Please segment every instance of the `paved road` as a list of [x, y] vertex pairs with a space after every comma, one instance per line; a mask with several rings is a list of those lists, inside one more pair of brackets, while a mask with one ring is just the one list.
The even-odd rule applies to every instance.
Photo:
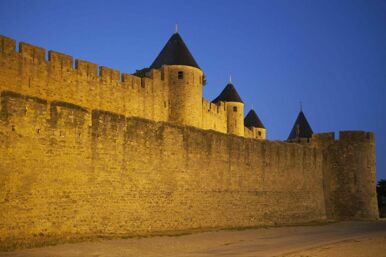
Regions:
[[40, 248], [20, 250], [6, 253], [0, 251], [0, 256], [9, 257], [61, 257], [65, 256], [72, 257], [135, 257], [141, 256], [146, 257], [172, 256], [185, 257], [228, 256], [246, 257], [255, 256], [278, 256], [292, 252], [328, 244], [339, 242], [350, 239], [361, 238], [368, 236], [386, 236], [386, 220], [373, 222], [345, 222], [326, 225], [314, 226], [303, 226], [260, 229], [251, 229], [239, 231], [223, 231], [199, 233], [189, 235], [172, 237], [168, 236], [137, 239], [118, 239], [60, 245]]

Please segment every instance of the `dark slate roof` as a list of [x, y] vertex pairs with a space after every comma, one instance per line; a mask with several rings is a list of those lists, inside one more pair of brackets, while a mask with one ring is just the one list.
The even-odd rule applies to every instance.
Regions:
[[183, 65], [195, 67], [200, 69], [194, 58], [188, 49], [180, 35], [178, 33], [174, 33], [167, 42], [166, 44], [157, 57], [151, 65], [150, 68], [159, 68], [163, 65]]
[[248, 113], [244, 120], [244, 124], [246, 127], [265, 128], [263, 124], [256, 113], [252, 108]]
[[232, 83], [228, 83], [224, 89], [217, 98], [216, 98], [211, 102], [216, 103], [220, 101], [229, 102], [238, 102], [243, 103], [233, 84]]
[[302, 138], [311, 138], [313, 133], [313, 131], [310, 126], [303, 112], [304, 111], [300, 111], [298, 116], [292, 129], [288, 137], [288, 140]]

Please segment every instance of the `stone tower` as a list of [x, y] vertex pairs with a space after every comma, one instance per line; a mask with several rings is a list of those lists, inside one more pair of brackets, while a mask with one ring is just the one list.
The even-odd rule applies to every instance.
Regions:
[[313, 132], [313, 131], [306, 118], [302, 110], [302, 108], [299, 113], [292, 129], [288, 137], [287, 141], [293, 142], [304, 143], [309, 143], [311, 138], [312, 138]]
[[169, 96], [170, 106], [169, 121], [196, 127], [201, 127], [202, 115], [202, 99], [203, 73], [185, 44], [178, 32], [175, 32], [170, 38], [150, 67], [152, 69], [161, 69], [163, 75], [169, 88]]
[[326, 214], [328, 219], [339, 220], [362, 219], [378, 219], [378, 214], [376, 188], [376, 171], [375, 148], [375, 138], [373, 133], [362, 131], [340, 131], [338, 141], [333, 133], [325, 133], [313, 135], [312, 140], [312, 145], [318, 148], [322, 149], [324, 157], [323, 166], [323, 176], [324, 190], [326, 206]]
[[263, 124], [256, 113], [252, 108], [248, 113], [244, 120], [244, 125], [251, 130], [253, 134], [253, 138], [260, 139], [266, 139], [266, 130]]
[[221, 101], [226, 103], [225, 104], [227, 115], [227, 133], [236, 135], [240, 136], [244, 136], [244, 104], [231, 81], [230, 81], [223, 90], [217, 98], [213, 100], [214, 104]]

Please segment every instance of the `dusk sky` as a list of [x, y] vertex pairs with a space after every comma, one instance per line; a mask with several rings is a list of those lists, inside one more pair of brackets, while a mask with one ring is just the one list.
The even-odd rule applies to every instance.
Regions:
[[335, 132], [338, 138], [338, 130], [363, 130], [376, 132], [377, 154], [377, 180], [386, 178], [386, 0], [365, 0], [339, 1], [335, 0], [231, 1], [149, 1], [30, 1], [0, 0], [0, 34], [22, 41], [64, 53], [127, 73], [149, 66], [175, 30], [175, 23], [179, 24], [179, 32], [198, 63], [206, 75], [207, 83], [204, 89], [204, 97], [212, 101], [226, 85], [231, 73], [233, 82], [245, 104], [245, 114], [253, 106], [266, 128], [269, 140], [286, 140], [299, 111], [299, 102], [303, 102], [303, 110], [314, 132]]

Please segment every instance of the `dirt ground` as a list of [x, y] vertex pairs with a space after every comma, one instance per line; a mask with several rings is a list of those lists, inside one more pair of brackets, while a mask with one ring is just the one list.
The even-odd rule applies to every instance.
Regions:
[[175, 257], [197, 257], [220, 256], [250, 257], [254, 256], [317, 257], [323, 256], [330, 257], [386, 257], [386, 220], [371, 222], [346, 222], [315, 226], [305, 226], [270, 228], [249, 229], [245, 230], [228, 230], [199, 233], [181, 236], [161, 236], [145, 238], [118, 239], [58, 245], [39, 248], [18, 250], [11, 252], [0, 252], [0, 256], [9, 257], [110, 257], [158, 257], [162, 256]]
[[352, 239], [330, 244], [325, 245], [317, 247], [302, 251], [295, 252], [283, 255], [283, 257], [339, 257], [343, 256], [362, 257], [376, 257], [374, 256], [385, 257], [386, 255], [386, 233], [383, 234], [368, 236], [360, 238]]

